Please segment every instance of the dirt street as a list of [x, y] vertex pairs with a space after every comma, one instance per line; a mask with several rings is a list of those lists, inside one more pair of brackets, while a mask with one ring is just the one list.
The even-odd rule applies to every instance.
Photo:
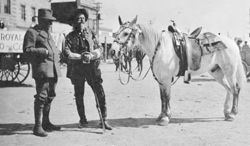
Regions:
[[127, 85], [121, 85], [118, 79], [118, 73], [114, 72], [115, 68], [114, 64], [101, 63], [101, 67], [108, 108], [108, 119], [111, 125], [114, 127], [112, 131], [107, 131], [102, 135], [102, 129], [98, 128], [99, 119], [95, 104], [94, 95], [89, 86], [86, 86], [85, 99], [86, 111], [86, 115], [89, 122], [88, 127], [81, 129], [77, 128], [79, 120], [75, 105], [73, 87], [70, 82], [65, 76], [65, 68], [62, 69], [63, 75], [59, 80], [57, 88], [57, 96], [53, 103], [50, 117], [52, 122], [62, 126], [62, 131], [51, 132], [48, 137], [43, 138], [32, 135], [32, 128], [34, 123], [33, 108], [33, 95], [35, 94], [34, 81], [31, 76], [26, 80], [24, 85], [13, 87], [0, 87], [0, 145], [3, 146], [94, 146], [177, 146], [250, 146], [250, 83], [248, 82], [241, 93], [239, 105], [239, 113], [235, 121], [231, 122], [224, 121], [223, 106], [226, 93], [224, 89], [207, 74], [194, 78], [189, 85], [183, 83], [182, 77], [178, 81], [172, 88], [172, 97], [171, 101], [172, 117], [169, 125], [164, 127], [157, 125], [155, 120], [160, 112], [160, 99], [158, 86], [150, 71], [145, 80], [136, 82], [132, 81]]

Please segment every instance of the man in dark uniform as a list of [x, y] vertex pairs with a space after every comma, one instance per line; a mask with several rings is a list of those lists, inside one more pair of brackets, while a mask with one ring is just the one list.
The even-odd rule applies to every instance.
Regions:
[[56, 95], [55, 90], [56, 85], [58, 76], [61, 76], [59, 62], [59, 51], [56, 46], [53, 40], [50, 31], [51, 31], [52, 21], [56, 20], [52, 15], [52, 11], [48, 9], [38, 9], [38, 25], [34, 26], [33, 28], [29, 28], [26, 33], [24, 38], [23, 49], [24, 53], [29, 61], [31, 62], [32, 66], [32, 77], [34, 78], [36, 86], [36, 93], [35, 97], [34, 106], [35, 124], [33, 130], [33, 134], [39, 136], [45, 137], [47, 135], [46, 131], [60, 130], [60, 127], [52, 124], [49, 119], [50, 108], [52, 101]]
[[83, 97], [84, 95], [85, 79], [92, 89], [97, 99], [97, 106], [100, 105], [101, 114], [104, 122], [99, 125], [105, 124], [104, 125], [106, 129], [111, 130], [111, 126], [107, 123], [106, 119], [107, 115], [106, 102], [104, 90], [102, 84], [103, 81], [101, 76], [101, 72], [99, 68], [101, 53], [102, 55], [102, 49], [100, 45], [95, 37], [95, 35], [91, 29], [87, 27], [86, 21], [88, 20], [88, 12], [84, 9], [77, 9], [73, 15], [71, 19], [73, 23], [74, 30], [67, 35], [65, 41], [65, 46], [63, 49], [63, 53], [67, 58], [68, 65], [67, 72], [67, 77], [71, 79], [71, 81], [74, 86], [74, 94], [76, 101], [77, 110], [80, 118], [79, 124], [79, 128], [83, 127], [87, 124], [87, 120], [85, 114], [84, 102]]

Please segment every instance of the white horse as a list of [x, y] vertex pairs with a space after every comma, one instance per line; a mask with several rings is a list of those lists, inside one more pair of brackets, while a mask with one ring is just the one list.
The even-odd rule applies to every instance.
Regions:
[[[166, 125], [169, 123], [171, 115], [170, 107], [171, 87], [171, 83], [172, 77], [176, 76], [179, 70], [179, 59], [175, 52], [174, 47], [172, 40], [173, 34], [167, 31], [163, 32], [158, 32], [154, 30], [151, 26], [139, 24], [136, 24], [137, 16], [130, 22], [122, 23], [120, 16], [119, 17], [120, 27], [116, 34], [115, 39], [122, 45], [126, 45], [129, 49], [133, 49], [135, 45], [141, 45], [143, 50], [149, 58], [151, 64], [151, 68], [154, 76], [159, 84], [161, 100], [161, 112], [157, 120], [159, 125]], [[225, 120], [232, 121], [235, 117], [238, 112], [238, 101], [240, 90], [243, 86], [246, 79], [241, 61], [240, 53], [235, 41], [223, 36], [218, 36], [226, 46], [228, 48], [217, 51], [210, 54], [202, 56], [201, 60], [201, 64], [200, 68], [196, 71], [190, 70], [191, 75], [198, 75], [202, 73], [207, 72], [216, 79], [216, 81], [222, 85], [227, 91], [226, 98], [224, 105], [224, 112]], [[185, 36], [187, 47], [187, 49], [192, 49], [192, 47], [198, 47], [197, 41], [195, 38], [199, 35], [193, 31], [190, 36]], [[192, 62], [192, 59], [188, 59], [188, 64]]]

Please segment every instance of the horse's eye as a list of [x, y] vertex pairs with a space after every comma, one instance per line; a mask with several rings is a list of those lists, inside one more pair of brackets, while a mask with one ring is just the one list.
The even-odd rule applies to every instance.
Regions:
[[122, 34], [125, 36], [126, 36], [129, 34], [127, 33]]

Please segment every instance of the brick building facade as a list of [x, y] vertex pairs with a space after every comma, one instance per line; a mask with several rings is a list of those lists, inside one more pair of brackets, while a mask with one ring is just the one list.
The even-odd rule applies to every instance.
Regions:
[[97, 15], [100, 9], [96, 3], [95, 4], [95, 0], [53, 0], [51, 4], [51, 9], [53, 10], [54, 16], [55, 17], [58, 19], [56, 20], [62, 23], [70, 24], [70, 22], [69, 20], [73, 13], [75, 9], [79, 8], [83, 8], [87, 10], [89, 14], [89, 17], [87, 22], [89, 27], [96, 32], [98, 32], [99, 28], [99, 24], [98, 20]]
[[32, 23], [32, 18], [33, 16], [37, 16], [38, 10], [40, 8], [51, 8], [51, 4], [49, 0], [0, 0], [0, 20], [3, 20], [5, 25], [6, 26], [8, 30], [26, 30]]
[[[66, 20], [67, 19], [64, 15], [66, 11], [66, 14], [71, 15], [74, 9], [79, 8], [84, 8], [88, 10], [89, 14], [89, 19], [88, 23], [89, 27], [96, 31], [98, 30], [96, 23], [97, 12], [99, 11], [96, 7], [95, 0], [0, 0], [0, 20], [3, 20], [4, 23], [7, 28], [7, 30], [25, 30], [32, 25], [32, 18], [33, 16], [37, 16], [38, 10], [38, 9], [43, 8], [47, 8], [52, 9], [53, 7], [54, 14], [61, 18]], [[60, 6], [58, 7], [55, 6]]]

